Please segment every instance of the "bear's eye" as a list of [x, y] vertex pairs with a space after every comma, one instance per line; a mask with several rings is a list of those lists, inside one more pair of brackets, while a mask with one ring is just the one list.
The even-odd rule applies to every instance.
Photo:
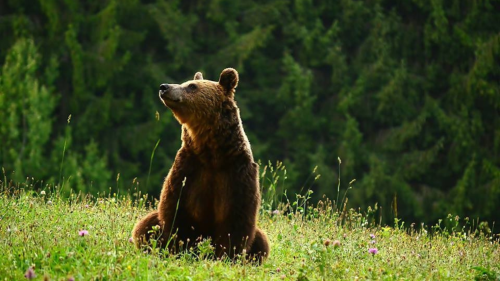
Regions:
[[189, 84], [187, 88], [188, 88], [189, 91], [193, 91], [197, 89], [197, 86], [194, 84]]

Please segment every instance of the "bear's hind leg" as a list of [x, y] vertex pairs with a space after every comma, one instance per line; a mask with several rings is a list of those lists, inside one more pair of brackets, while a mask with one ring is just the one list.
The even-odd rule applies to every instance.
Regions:
[[254, 260], [255, 259], [260, 265], [269, 255], [270, 248], [269, 246], [269, 242], [267, 236], [263, 231], [258, 228], [256, 228], [255, 238], [254, 239], [252, 244], [250, 248], [249, 255], [250, 260]]
[[[147, 215], [138, 222], [133, 229], [132, 234], [133, 240], [138, 249], [144, 246], [150, 246], [150, 239], [153, 238], [158, 239], [163, 236], [163, 228], [160, 221], [158, 217], [158, 211], [156, 210]], [[152, 231], [155, 226], [159, 226], [158, 230]], [[158, 241], [160, 248], [161, 246], [161, 241]]]

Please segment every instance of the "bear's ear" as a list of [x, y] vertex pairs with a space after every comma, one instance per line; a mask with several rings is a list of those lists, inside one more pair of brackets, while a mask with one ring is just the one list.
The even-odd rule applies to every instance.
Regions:
[[196, 72], [196, 74], [194, 76], [194, 80], [203, 80], [203, 77], [201, 72]]
[[227, 68], [222, 71], [222, 72], [220, 76], [219, 83], [227, 92], [231, 92], [233, 89], [237, 87], [239, 79], [238, 73], [235, 69], [231, 68]]

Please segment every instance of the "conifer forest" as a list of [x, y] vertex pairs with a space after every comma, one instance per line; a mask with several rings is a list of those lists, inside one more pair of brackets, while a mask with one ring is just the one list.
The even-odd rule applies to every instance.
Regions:
[[2, 180], [37, 188], [47, 185], [64, 185], [64, 189], [95, 194], [105, 192], [147, 194], [157, 198], [163, 181], [181, 144], [181, 127], [157, 96], [160, 83], [183, 83], [200, 70], [206, 79], [217, 81], [222, 70], [231, 66], [239, 71], [240, 80], [235, 96], [255, 158], [259, 160], [264, 186], [272, 170], [280, 175], [275, 191], [289, 197], [309, 191], [316, 202], [325, 196], [334, 200], [347, 194], [347, 207], [363, 211], [378, 207], [385, 223], [391, 224], [395, 216], [410, 222], [434, 222], [449, 215], [488, 222], [500, 221], [500, 0], [323, 0], [213, 0], [209, 1], [193, 0], [111, 0], [93, 1], [71, 0], [0, 0], [0, 162]]

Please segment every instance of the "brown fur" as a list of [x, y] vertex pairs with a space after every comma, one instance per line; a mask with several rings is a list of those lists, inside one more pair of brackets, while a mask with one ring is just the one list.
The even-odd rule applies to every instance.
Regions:
[[[179, 245], [193, 244], [201, 238], [211, 238], [218, 258], [226, 255], [232, 258], [245, 250], [249, 257], [255, 258], [260, 262], [269, 255], [269, 246], [267, 235], [256, 226], [260, 199], [258, 167], [254, 161], [250, 146], [242, 125], [238, 108], [234, 99], [234, 92], [239, 80], [236, 70], [229, 68], [223, 71], [218, 82], [204, 80], [201, 73], [196, 73], [194, 79], [179, 85], [163, 83], [160, 87], [160, 97], [164, 104], [171, 109], [175, 117], [182, 125], [182, 145], [163, 185], [158, 210], [151, 213], [137, 223], [133, 231], [133, 237], [138, 248], [149, 244], [150, 231], [154, 225], [160, 225], [161, 247], [167, 246], [172, 253], [179, 251]], [[174, 220], [178, 201], [180, 207]]]

